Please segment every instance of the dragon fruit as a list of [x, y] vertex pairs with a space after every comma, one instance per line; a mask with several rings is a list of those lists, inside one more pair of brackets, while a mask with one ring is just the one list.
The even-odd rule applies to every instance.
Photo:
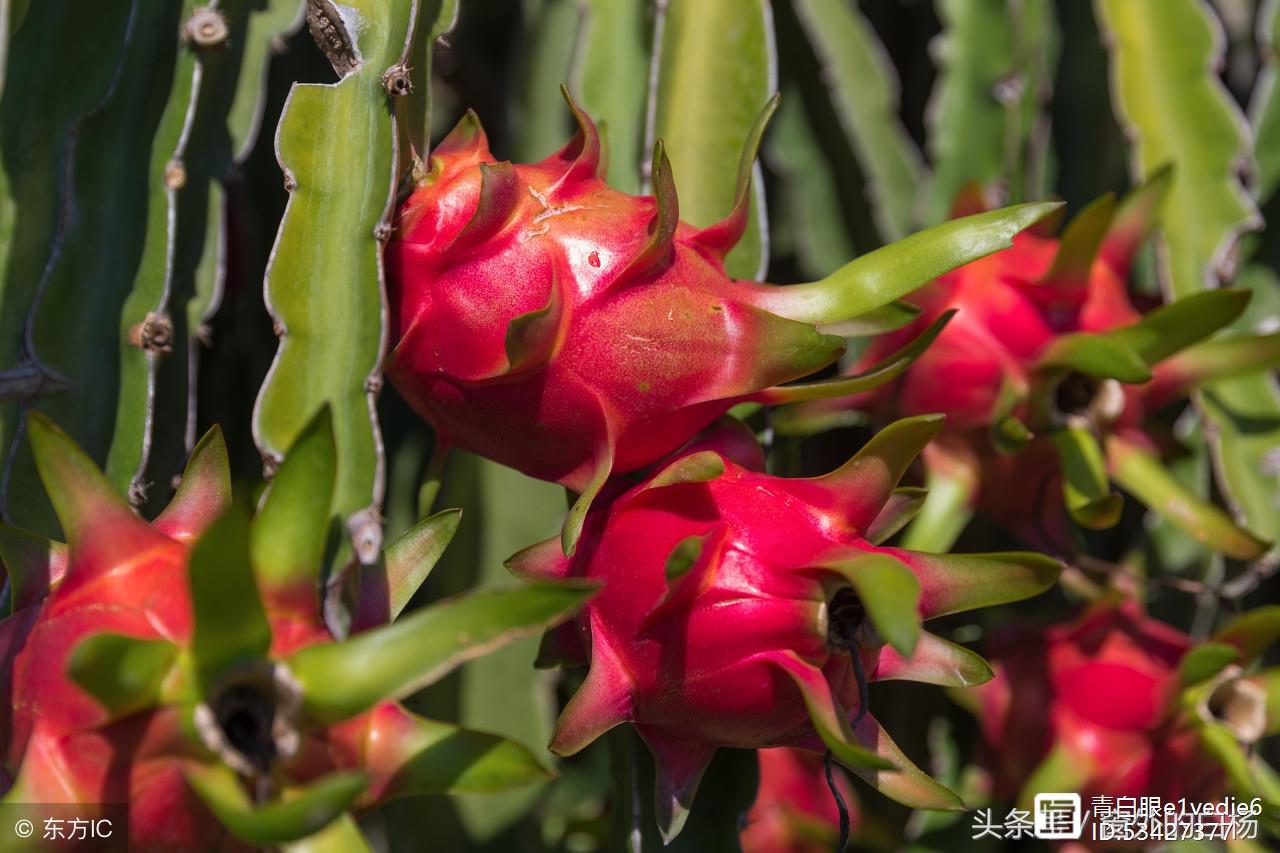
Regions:
[[[758, 750], [759, 784], [756, 798], [746, 817], [746, 825], [739, 836], [743, 853], [829, 853], [839, 840], [840, 820], [838, 808], [827, 781], [823, 758], [815, 753], [793, 749], [780, 748]], [[850, 829], [857, 826], [856, 800], [851, 784], [836, 768], [832, 775], [850, 814]]]
[[[845, 404], [892, 418], [939, 411], [947, 415], [945, 434], [924, 455], [933, 491], [951, 500], [925, 509], [921, 521], [905, 540], [910, 546], [944, 551], [959, 533], [967, 510], [980, 509], [1040, 548], [1061, 550], [1067, 540], [1063, 504], [1077, 524], [1105, 529], [1117, 521], [1123, 500], [1109, 488], [1108, 476], [1194, 536], [1239, 559], [1257, 558], [1268, 545], [1235, 525], [1226, 514], [1182, 488], [1157, 464], [1164, 436], [1150, 416], [1200, 382], [1235, 372], [1257, 369], [1280, 360], [1280, 335], [1242, 336], [1200, 343], [1242, 313], [1251, 293], [1243, 289], [1202, 292], [1143, 314], [1131, 303], [1126, 284], [1133, 258], [1151, 227], [1171, 173], [1165, 169], [1118, 205], [1108, 195], [1084, 209], [1056, 239], [1027, 231], [1016, 236], [1011, 247], [947, 273], [907, 298], [921, 312], [910, 325], [873, 341], [862, 360], [869, 364], [950, 310], [957, 315], [904, 375]], [[793, 412], [793, 422], [818, 421], [835, 407], [825, 400]], [[971, 212], [979, 202], [966, 196], [958, 210]]]
[[909, 552], [873, 544], [896, 530], [919, 502], [918, 490], [894, 491], [908, 465], [942, 425], [940, 416], [923, 416], [898, 422], [883, 430], [843, 467], [821, 478], [787, 480], [762, 473], [724, 442], [696, 443], [634, 488], [612, 487], [588, 516], [579, 552], [566, 558], [554, 539], [529, 547], [508, 562], [515, 574], [532, 578], [581, 578], [604, 584], [576, 623], [590, 654], [590, 671], [557, 722], [550, 748], [557, 754], [574, 754], [610, 728], [629, 720], [649, 747], [657, 764], [655, 810], [664, 838], [678, 833], [705, 768], [718, 747], [826, 749], [885, 793], [913, 807], [959, 809], [959, 799], [910, 763], [866, 709], [863, 681], [909, 679], [941, 684], [977, 684], [990, 673], [982, 659], [962, 647], [920, 630], [921, 619], [1024, 598], [1042, 591], [1056, 580], [1059, 565], [1033, 554], [943, 556]]
[[[525, 749], [500, 738], [417, 717], [395, 701], [490, 645], [558, 620], [586, 595], [582, 589], [529, 588], [457, 598], [391, 623], [457, 527], [456, 510], [427, 519], [390, 547], [384, 563], [364, 569], [351, 585], [360, 592], [351, 638], [337, 643], [321, 619], [318, 569], [324, 554], [336, 460], [327, 408], [303, 431], [273, 480], [253, 521], [232, 503], [225, 447], [216, 428], [197, 445], [175, 498], [151, 525], [137, 517], [73, 441], [38, 414], [30, 416], [27, 427], [41, 476], [69, 540], [65, 546], [14, 528], [0, 527], [0, 556], [12, 581], [14, 611], [0, 626], [7, 655], [3, 728], [9, 803], [79, 803], [90, 814], [95, 804], [127, 803], [131, 850], [249, 849], [291, 841], [320, 830], [356, 832], [343, 813], [408, 793], [499, 789], [544, 779], [547, 773]], [[450, 743], [447, 762], [432, 747]], [[469, 636], [459, 640], [458, 623], [468, 625]]]
[[[571, 551], [588, 505], [611, 473], [635, 471], [672, 452], [738, 402], [772, 403], [846, 394], [887, 380], [918, 354], [941, 323], [863, 377], [780, 387], [835, 362], [846, 346], [842, 337], [821, 332], [815, 324], [847, 321], [854, 314], [881, 307], [931, 277], [910, 264], [896, 265], [888, 272], [854, 264], [820, 282], [779, 288], [727, 277], [723, 260], [748, 225], [751, 165], [776, 99], [763, 112], [746, 143], [734, 205], [726, 219], [701, 230], [680, 221], [673, 173], [660, 141], [655, 147], [652, 175], [654, 197], [637, 197], [612, 189], [601, 179], [601, 143], [593, 121], [568, 100], [579, 131], [564, 148], [537, 164], [496, 163], [477, 118], [469, 113], [434, 151], [428, 173], [403, 203], [385, 259], [390, 289], [392, 350], [385, 365], [387, 377], [447, 446], [459, 446], [544, 480], [560, 483], [583, 495], [566, 522], [564, 544]], [[974, 219], [965, 235], [952, 234], [947, 252], [919, 253], [940, 271], [1008, 245], [1010, 237], [1053, 209], [1051, 205], [1023, 205]]]
[[1246, 750], [1279, 721], [1267, 719], [1266, 687], [1276, 676], [1246, 676], [1241, 669], [1275, 636], [1278, 609], [1269, 607], [1244, 616], [1199, 647], [1185, 633], [1145, 615], [1136, 601], [1112, 597], [1095, 603], [1072, 621], [1055, 625], [1009, 628], [989, 646], [996, 676], [976, 689], [981, 726], [995, 795], [1007, 801], [1027, 802], [1035, 792], [1074, 791], [1086, 798], [1159, 796], [1166, 802], [1218, 802], [1230, 791], [1245, 797], [1255, 796], [1262, 777]]

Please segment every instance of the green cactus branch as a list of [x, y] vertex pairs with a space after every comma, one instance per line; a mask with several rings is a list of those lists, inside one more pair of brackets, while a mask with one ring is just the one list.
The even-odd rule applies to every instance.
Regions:
[[870, 25], [854, 7], [836, 0], [800, 0], [792, 5], [821, 65], [820, 77], [827, 85], [841, 125], [868, 178], [867, 193], [879, 231], [885, 242], [900, 239], [915, 230], [921, 191], [927, 180], [927, 170], [920, 152], [898, 118], [899, 85], [890, 61]]
[[[175, 332], [168, 309], [178, 194], [188, 179], [183, 158], [190, 135], [191, 119], [201, 77], [202, 54], [186, 30], [197, 4], [189, 0], [181, 5], [178, 18], [183, 28], [173, 33], [179, 42], [175, 55], [171, 86], [153, 139], [146, 174], [147, 204], [143, 247], [133, 285], [121, 311], [119, 336], [129, 345], [120, 348], [120, 385], [115, 414], [115, 424], [106, 466], [107, 475], [120, 491], [127, 491], [136, 506], [145, 501], [143, 477], [151, 447], [157, 372], [160, 364], [174, 349]], [[195, 21], [196, 28], [226, 26], [216, 8], [210, 8], [204, 21]]]
[[[75, 393], [40, 400], [39, 407], [59, 418], [99, 460], [107, 455], [113, 439], [114, 416], [120, 379], [115, 357], [125, 345], [116, 326], [99, 322], [102, 317], [119, 317], [133, 279], [145, 216], [146, 160], [161, 105], [140, 78], [165, 80], [171, 74], [176, 52], [177, 9], [149, 4], [112, 3], [104, 5], [105, 20], [90, 25], [71, 7], [54, 6], [28, 19], [19, 31], [14, 51], [37, 46], [43, 38], [61, 42], [54, 50], [68, 49], [67, 63], [84, 76], [68, 71], [67, 79], [10, 81], [13, 91], [56, 100], [67, 86], [78, 93], [66, 105], [30, 103], [23, 123], [18, 112], [4, 121], [6, 134], [50, 133], [50, 138], [8, 139], [9, 183], [20, 208], [7, 262], [5, 294], [4, 333], [8, 348], [18, 343], [9, 333], [19, 321], [24, 325], [18, 350], [25, 361], [49, 367], [66, 377]], [[50, 534], [57, 526], [38, 483], [30, 451], [12, 429], [17, 407], [5, 408], [6, 453], [3, 490], [8, 516], [21, 525]], [[33, 226], [42, 231], [39, 244], [26, 243], [34, 234], [21, 232]], [[6, 108], [25, 109], [21, 97], [6, 98]], [[14, 146], [49, 147], [47, 151], [15, 151]], [[36, 158], [20, 166], [12, 157]], [[31, 190], [43, 194], [39, 200], [26, 195]]]
[[[1173, 163], [1173, 180], [1162, 219], [1164, 251], [1160, 255], [1165, 290], [1171, 297], [1218, 286], [1235, 275], [1238, 236], [1260, 226], [1258, 212], [1239, 176], [1239, 164], [1247, 154], [1249, 141], [1243, 116], [1216, 74], [1224, 52], [1220, 25], [1205, 4], [1191, 0], [1165, 2], [1100, 0], [1097, 10], [1110, 39], [1112, 87], [1119, 114], [1134, 139], [1133, 172], [1139, 178], [1165, 163]], [[1265, 373], [1213, 383], [1195, 397], [1204, 416], [1218, 479], [1233, 510], [1250, 529], [1273, 541], [1280, 537], [1280, 523], [1275, 508], [1280, 492], [1280, 475], [1268, 462], [1280, 438], [1280, 398]], [[1257, 424], [1273, 424], [1269, 429], [1258, 429]], [[1241, 323], [1252, 323], [1248, 314]]]
[[1265, 61], [1248, 106], [1249, 123], [1253, 133], [1253, 149], [1258, 162], [1253, 189], [1254, 195], [1260, 204], [1267, 202], [1280, 184], [1280, 94], [1276, 91], [1280, 72], [1277, 54], [1280, 49], [1280, 3], [1275, 0], [1265, 0], [1257, 14], [1257, 42]]
[[1204, 3], [1193, 0], [1098, 0], [1099, 20], [1104, 25], [1112, 56], [1111, 77], [1117, 111], [1135, 143], [1132, 152], [1133, 173], [1138, 179], [1171, 162], [1175, 173], [1161, 220], [1168, 248], [1167, 287], [1173, 295], [1186, 295], [1232, 277], [1231, 252], [1240, 234], [1260, 227], [1257, 211], [1238, 176], [1238, 165], [1248, 152], [1244, 118], [1214, 71], [1223, 59], [1220, 25]]
[[434, 44], [453, 28], [458, 18], [460, 0], [419, 0], [414, 19], [413, 43], [408, 52], [408, 81], [410, 90], [407, 96], [399, 98], [396, 103], [397, 123], [401, 146], [400, 169], [405, 172], [409, 156], [416, 157], [419, 163], [426, 163], [431, 133], [431, 100], [430, 81]]
[[1039, 109], [1047, 96], [1056, 49], [1055, 23], [1050, 3], [1039, 0], [1016, 2], [1009, 0], [943, 0], [937, 5], [944, 26], [936, 47], [940, 73], [926, 115], [929, 132], [929, 152], [935, 169], [929, 212], [929, 222], [946, 218], [962, 188], [970, 181], [1002, 184], [1012, 200], [1041, 198], [1049, 137]]
[[356, 555], [363, 564], [373, 563], [382, 547], [378, 508], [382, 498], [384, 471], [382, 443], [373, 408], [381, 382], [379, 363], [385, 335], [381, 249], [390, 232], [389, 216], [399, 183], [397, 129], [390, 99], [407, 94], [407, 61], [413, 46], [417, 3], [406, 0], [368, 0], [341, 8], [326, 0], [308, 0], [308, 25], [342, 79], [333, 85], [295, 84], [281, 117], [276, 149], [290, 196], [268, 267], [264, 291], [281, 343], [254, 410], [254, 435], [270, 471], [312, 412], [327, 401], [332, 407], [340, 461], [333, 511], [348, 521]]
[[608, 153], [607, 180], [610, 185], [629, 193], [638, 193], [646, 153], [644, 149], [644, 122], [649, 71], [648, 34], [645, 18], [648, 4], [642, 0], [588, 0], [582, 7], [582, 18], [571, 71], [572, 87], [583, 109], [598, 120]]
[[[767, 3], [755, 0], [672, 0], [657, 6], [645, 149], [651, 149], [656, 139], [664, 142], [673, 166], [683, 219], [703, 228], [726, 217], [733, 205], [739, 154], [761, 108], [777, 89], [776, 58], [771, 13]], [[726, 268], [734, 277], [761, 280], [768, 263], [767, 228], [761, 172], [758, 165], [754, 167], [752, 213], [745, 235], [726, 260]]]
[[[0, 124], [3, 165], [0, 175], [0, 356], [4, 392], [0, 399], [0, 513], [9, 518], [10, 495], [26, 487], [11, 487], [13, 462], [19, 451], [22, 402], [71, 386], [69, 380], [33, 351], [28, 330], [32, 307], [50, 262], [65, 231], [69, 165], [74, 145], [72, 134], [84, 117], [107, 96], [117, 73], [132, 8], [128, 3], [107, 4], [92, 25], [74, 14], [74, 4], [63, 2], [43, 4], [42, 14], [26, 22], [27, 2], [6, 0], [3, 8], [9, 24], [0, 36], [5, 45], [6, 94]], [[41, 60], [46, 57], [54, 59], [47, 68]]]
[[249, 16], [247, 26], [240, 35], [244, 58], [227, 118], [235, 160], [239, 162], [244, 160], [253, 146], [266, 119], [265, 111], [267, 72], [273, 57], [281, 51], [285, 40], [304, 25], [306, 0], [266, 0], [252, 4], [245, 4], [255, 12]]
[[[230, 167], [230, 147], [225, 122], [242, 58], [251, 4], [242, 0], [223, 0], [205, 5], [188, 0], [181, 9], [180, 44], [169, 98], [152, 145], [148, 179], [149, 196], [146, 237], [133, 288], [121, 315], [121, 335], [130, 345], [121, 350], [121, 384], [112, 446], [107, 458], [107, 475], [141, 505], [150, 482], [167, 482], [178, 469], [195, 439], [194, 365], [197, 330], [220, 290], [220, 281], [203, 288], [198, 282], [201, 269], [218, 268], [222, 221], [220, 190], [214, 188]], [[157, 421], [184, 425], [182, 429], [155, 429]], [[204, 289], [208, 297], [196, 297]]]

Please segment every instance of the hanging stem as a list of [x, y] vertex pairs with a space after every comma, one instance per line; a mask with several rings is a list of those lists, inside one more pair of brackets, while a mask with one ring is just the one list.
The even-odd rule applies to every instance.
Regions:
[[836, 805], [839, 818], [839, 840], [835, 849], [838, 853], [846, 848], [849, 839], [850, 829], [850, 816], [846, 801], [835, 779], [833, 753], [828, 749], [824, 756], [824, 769], [827, 783]]

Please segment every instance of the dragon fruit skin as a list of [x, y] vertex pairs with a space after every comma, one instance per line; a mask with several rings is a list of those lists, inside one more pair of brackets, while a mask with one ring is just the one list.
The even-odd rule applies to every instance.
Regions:
[[[191, 629], [190, 603], [185, 584], [186, 545], [224, 508], [230, 485], [210, 467], [201, 465], [189, 476], [167, 512], [150, 527], [109, 496], [85, 492], [84, 526], [73, 532], [72, 547], [54, 546], [58, 559], [46, 599], [14, 603], [20, 607], [2, 624], [15, 626], [14, 655], [7, 697], [14, 710], [12, 731], [5, 733], [5, 762], [23, 801], [58, 803], [128, 803], [132, 843], [141, 849], [192, 848], [203, 842], [210, 849], [242, 849], [187, 786], [181, 775], [184, 753], [191, 754], [173, 710], [110, 721], [105, 711], [65, 674], [72, 649], [87, 636], [109, 630], [144, 638], [187, 642]], [[201, 443], [209, 454], [225, 453], [216, 430]]]
[[[743, 853], [829, 853], [839, 838], [839, 812], [826, 779], [823, 757], [814, 753], [791, 748], [758, 750], [759, 784], [756, 798], [746, 817], [746, 826], [739, 835]], [[833, 776], [850, 813], [850, 827], [856, 829], [858, 821], [856, 799], [852, 786], [840, 770], [833, 768]]]
[[1194, 731], [1170, 711], [1179, 688], [1178, 664], [1193, 645], [1184, 633], [1144, 615], [1134, 601], [1101, 601], [1070, 622], [1042, 628], [1011, 630], [989, 648], [997, 676], [977, 689], [987, 760], [997, 796], [1013, 801], [1036, 769], [1051, 753], [1060, 754], [1074, 774], [1072, 789], [1084, 797], [1159, 796], [1166, 800], [1215, 801], [1227, 793], [1226, 777], [1221, 767], [1199, 745]]
[[[937, 411], [947, 415], [947, 432], [956, 433], [990, 427], [1004, 383], [1028, 386], [1036, 360], [1057, 337], [1073, 332], [1105, 332], [1133, 323], [1141, 317], [1126, 295], [1124, 273], [1110, 265], [1129, 262], [1104, 244], [1087, 280], [1051, 288], [1042, 283], [1060, 248], [1060, 240], [1025, 232], [1014, 237], [1013, 246], [944, 275], [907, 298], [923, 312], [905, 328], [876, 339], [864, 358], [874, 362], [875, 354], [907, 339], [921, 326], [951, 307], [959, 312], [910, 370], [893, 384], [868, 393], [893, 401], [899, 417]], [[1128, 386], [1121, 427], [1141, 424], [1142, 394], [1139, 386]]]
[[[1065, 235], [1055, 238], [1027, 231], [1013, 237], [1013, 246], [950, 271], [906, 298], [922, 311], [910, 325], [874, 340], [862, 359], [872, 361], [878, 353], [899, 343], [944, 311], [955, 308], [956, 315], [904, 376], [867, 394], [860, 403], [891, 408], [898, 417], [937, 411], [947, 415], [945, 432], [956, 435], [988, 430], [997, 416], [1003, 385], [1024, 390], [1032, 383], [1037, 361], [1055, 341], [1074, 333], [1106, 333], [1138, 322], [1143, 315], [1129, 297], [1127, 281], [1134, 257], [1151, 228], [1153, 212], [1163, 194], [1166, 177], [1159, 176], [1128, 199], [1129, 216], [1122, 207], [1098, 241], [1092, 256], [1058, 269], [1059, 256], [1080, 251]], [[1121, 385], [1125, 404], [1108, 427], [1149, 447], [1141, 428], [1146, 417], [1183, 391], [1176, 363], [1156, 363], [1148, 383]]]
[[[226, 517], [232, 502], [228, 464], [221, 435], [215, 428], [197, 445], [175, 498], [154, 523], [138, 518], [69, 438], [43, 419], [33, 416], [28, 427], [41, 472], [70, 539], [67, 545], [47, 542], [23, 531], [0, 526], [0, 556], [14, 581], [16, 611], [0, 624], [0, 634], [14, 651], [4, 699], [15, 711], [4, 737], [4, 769], [14, 783], [5, 796], [9, 803], [77, 803], [89, 810], [94, 804], [128, 803], [130, 850], [252, 850], [260, 846], [245, 844], [229, 831], [194, 789], [188, 775], [221, 758], [238, 769], [202, 732], [198, 709], [194, 719], [189, 671], [170, 670], [161, 687], [161, 702], [114, 714], [72, 677], [72, 659], [89, 638], [118, 635], [135, 642], [165, 641], [191, 655], [196, 627], [189, 568], [192, 553], [208, 527]], [[420, 719], [389, 698], [325, 724], [310, 716], [298, 725], [296, 750], [276, 757], [269, 772], [273, 784], [296, 790], [356, 770], [364, 782], [352, 805], [359, 808], [424, 788], [404, 771], [426, 740], [455, 728]], [[336, 643], [321, 617], [317, 581], [279, 575], [256, 583], [270, 631], [269, 657], [275, 661], [295, 660], [297, 653]], [[358, 612], [353, 629], [357, 636], [378, 631], [377, 602]], [[490, 741], [477, 748], [508, 750], [497, 738], [472, 732], [465, 736]], [[249, 671], [243, 659], [226, 677]], [[327, 410], [312, 425], [329, 425]], [[217, 700], [205, 693], [202, 700], [217, 708]], [[37, 592], [32, 578], [48, 583]]]
[[[659, 766], [656, 808], [663, 834], [674, 835], [716, 747], [795, 747], [821, 751], [829, 747], [858, 772], [868, 768], [838, 751], [837, 732], [902, 769], [875, 771], [873, 785], [905, 803], [928, 808], [958, 808], [955, 797], [911, 765], [869, 714], [862, 713], [857, 668], [870, 680], [901, 678], [943, 683], [976, 683], [987, 676], [985, 665], [968, 652], [929, 634], [904, 642], [875, 609], [877, 591], [904, 583], [917, 592], [907, 600], [910, 621], [1028, 596], [1046, 589], [1057, 577], [1058, 564], [1036, 555], [1010, 554], [951, 558], [879, 547], [868, 541], [908, 464], [941, 426], [939, 417], [904, 420], [879, 433], [859, 454], [831, 475], [810, 479], [781, 479], [750, 469], [719, 450], [696, 444], [648, 480], [620, 494], [610, 494], [589, 513], [578, 555], [566, 558], [551, 540], [525, 550], [508, 563], [518, 575], [585, 578], [604, 584], [577, 622], [590, 649], [591, 671], [557, 723], [550, 749], [571, 755], [620, 722], [632, 722]], [[851, 595], [863, 569], [872, 564], [893, 569]]]
[[[1118, 520], [1122, 500], [1105, 486], [1107, 474], [1202, 541], [1210, 526], [1222, 531], [1210, 544], [1237, 559], [1252, 559], [1265, 551], [1268, 544], [1242, 529], [1218, 509], [1186, 492], [1173, 497], [1166, 482], [1155, 488], [1126, 479], [1124, 460], [1136, 454], [1155, 462], [1169, 443], [1168, 431], [1152, 422], [1152, 415], [1219, 369], [1223, 374], [1259, 368], [1276, 358], [1280, 336], [1238, 337], [1234, 365], [1204, 357], [1215, 346], [1191, 347], [1240, 314], [1248, 301], [1249, 291], [1209, 291], [1143, 314], [1128, 296], [1127, 282], [1134, 257], [1151, 228], [1170, 174], [1165, 170], [1116, 206], [1107, 196], [1085, 209], [1056, 239], [1027, 231], [1014, 236], [1012, 246], [946, 273], [905, 298], [921, 311], [906, 327], [874, 339], [858, 363], [871, 363], [947, 311], [956, 312], [948, 324], [904, 374], [851, 400], [806, 402], [802, 411], [818, 413], [849, 405], [888, 419], [936, 411], [948, 417], [943, 434], [925, 453], [926, 470], [965, 485], [967, 508], [980, 510], [1035, 547], [1060, 552], [1070, 540], [1067, 515], [1086, 527], [1106, 528]], [[1104, 357], [1100, 374], [1052, 361], [1055, 355], [1082, 337], [1110, 342], [1128, 334], [1127, 342], [1147, 335], [1137, 375], [1119, 382], [1106, 376], [1113, 363]], [[1102, 470], [1095, 494], [1064, 503], [1063, 439], [1091, 444]], [[954, 539], [927, 533], [907, 543], [941, 551]], [[1001, 432], [1012, 421], [1020, 434], [1010, 441]]]
[[776, 384], [803, 376], [837, 359], [844, 341], [754, 306], [760, 287], [727, 278], [722, 261], [747, 224], [745, 202], [725, 221], [702, 231], [680, 222], [668, 167], [660, 159], [656, 197], [634, 197], [610, 188], [600, 178], [600, 141], [591, 120], [574, 107], [580, 133], [565, 148], [538, 164], [495, 163], [476, 118], [470, 115], [434, 150], [431, 173], [405, 202], [385, 258], [391, 287], [393, 349], [386, 374], [416, 410], [437, 428], [444, 442], [469, 449], [535, 476], [582, 491], [606, 462], [615, 471], [635, 470], [669, 453], [736, 403]]

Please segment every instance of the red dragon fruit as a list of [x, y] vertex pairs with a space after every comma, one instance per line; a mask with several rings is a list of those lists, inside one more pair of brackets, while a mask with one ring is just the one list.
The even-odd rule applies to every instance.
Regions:
[[1066, 624], [1009, 629], [989, 646], [997, 676], [976, 690], [988, 766], [998, 798], [1027, 802], [1035, 792], [1076, 791], [1085, 798], [1158, 796], [1167, 802], [1217, 803], [1231, 790], [1247, 798], [1259, 787], [1245, 750], [1268, 729], [1265, 690], [1255, 676], [1243, 676], [1240, 664], [1247, 664], [1274, 636], [1279, 608], [1264, 608], [1229, 625], [1209, 643], [1196, 647], [1185, 633], [1145, 615], [1137, 603], [1126, 599], [1103, 599]]
[[[491, 790], [544, 778], [546, 773], [524, 749], [501, 739], [417, 717], [395, 702], [494, 641], [553, 622], [584, 596], [582, 589], [529, 588], [500, 593], [522, 599], [524, 612], [504, 626], [485, 618], [507, 607], [484, 594], [456, 599], [381, 626], [401, 609], [457, 527], [456, 511], [426, 520], [388, 549], [385, 562], [358, 578], [361, 595], [351, 638], [336, 643], [321, 619], [318, 569], [324, 553], [336, 459], [327, 408], [300, 436], [273, 481], [252, 524], [231, 502], [227, 460], [220, 432], [214, 430], [197, 445], [174, 500], [152, 524], [139, 519], [73, 441], [37, 414], [27, 420], [35, 460], [68, 539], [66, 547], [14, 528], [0, 527], [0, 556], [12, 581], [14, 612], [0, 626], [11, 667], [5, 678], [4, 762], [12, 781], [6, 803], [80, 803], [87, 819], [97, 804], [127, 804], [130, 850], [248, 849], [291, 841], [330, 825], [329, 832], [356, 831], [343, 812], [417, 792]], [[450, 761], [438, 760], [431, 747], [449, 740]], [[469, 626], [466, 640], [447, 622]]]
[[[746, 817], [746, 826], [739, 836], [743, 853], [828, 853], [837, 846], [840, 830], [840, 815], [835, 799], [827, 781], [823, 757], [814, 753], [793, 749], [780, 748], [758, 750], [759, 784], [756, 798]], [[849, 829], [856, 829], [858, 820], [855, 795], [848, 779], [835, 767], [833, 777], [849, 812]]]
[[554, 539], [521, 551], [508, 563], [517, 574], [530, 577], [583, 578], [604, 584], [578, 623], [591, 657], [589, 674], [558, 720], [550, 749], [572, 755], [613, 726], [630, 720], [655, 757], [657, 772], [655, 809], [664, 837], [679, 831], [702, 774], [717, 747], [826, 749], [890, 796], [918, 808], [960, 808], [959, 799], [911, 764], [866, 710], [860, 681], [908, 679], [944, 684], [975, 684], [989, 675], [985, 663], [966, 649], [919, 630], [919, 620], [1026, 597], [1049, 587], [1060, 569], [1054, 561], [1032, 554], [944, 556], [909, 552], [873, 544], [896, 530], [919, 501], [918, 490], [894, 491], [907, 466], [941, 426], [940, 416], [924, 416], [898, 422], [881, 431], [852, 459], [834, 473], [811, 479], [781, 479], [757, 471], [718, 448], [696, 444], [636, 487], [607, 494], [587, 518], [578, 554], [565, 558]]
[[[535, 165], [495, 162], [476, 116], [469, 113], [433, 153], [429, 172], [403, 204], [386, 256], [392, 317], [387, 376], [414, 409], [436, 429], [439, 439], [582, 493], [583, 499], [566, 521], [564, 545], [571, 550], [587, 506], [611, 472], [628, 472], [649, 465], [680, 446], [734, 405], [746, 401], [781, 402], [852, 393], [894, 376], [924, 346], [940, 324], [862, 378], [777, 387], [833, 363], [845, 349], [844, 339], [816, 328], [883, 306], [931, 276], [906, 263], [887, 270], [852, 264], [822, 282], [780, 288], [728, 278], [723, 259], [745, 231], [749, 209], [751, 164], [776, 99], [765, 110], [746, 144], [734, 206], [725, 220], [701, 230], [680, 221], [672, 169], [659, 142], [654, 150], [653, 197], [637, 197], [612, 189], [601, 179], [601, 144], [594, 124], [569, 100], [580, 131], [563, 149]], [[1052, 210], [1051, 205], [1023, 205], [968, 222], [971, 232], [950, 235], [947, 252], [919, 253], [939, 272], [1008, 244], [1010, 236]]]
[[[1065, 539], [1061, 503], [1078, 523], [1098, 529], [1116, 523], [1123, 502], [1109, 487], [1108, 475], [1196, 537], [1239, 559], [1256, 558], [1267, 546], [1213, 507], [1182, 488], [1158, 466], [1159, 433], [1149, 416], [1199, 382], [1232, 372], [1255, 369], [1280, 359], [1280, 335], [1244, 336], [1197, 344], [1238, 316], [1250, 297], [1248, 290], [1223, 290], [1200, 293], [1142, 315], [1129, 299], [1126, 283], [1133, 258], [1149, 230], [1171, 174], [1166, 169], [1117, 206], [1108, 195], [1082, 211], [1056, 239], [1025, 231], [1014, 238], [1012, 247], [953, 270], [908, 297], [921, 314], [903, 329], [873, 341], [863, 360], [869, 364], [950, 310], [956, 316], [903, 376], [862, 396], [851, 405], [891, 418], [939, 411], [947, 416], [946, 432], [924, 455], [934, 493], [951, 501], [927, 507], [906, 541], [909, 546], [945, 550], [960, 531], [966, 508], [980, 508], [1040, 547], [1060, 549]], [[833, 403], [809, 403], [798, 421], [831, 412]]]

